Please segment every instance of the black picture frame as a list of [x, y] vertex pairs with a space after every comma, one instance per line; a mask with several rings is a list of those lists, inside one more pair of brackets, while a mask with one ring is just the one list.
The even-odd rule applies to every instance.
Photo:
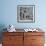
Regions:
[[35, 5], [17, 5], [17, 22], [26, 23], [31, 23], [35, 22]]

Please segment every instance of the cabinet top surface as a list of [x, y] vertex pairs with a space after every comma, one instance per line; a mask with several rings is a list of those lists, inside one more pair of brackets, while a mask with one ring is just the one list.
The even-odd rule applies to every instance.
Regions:
[[[25, 30], [23, 29], [16, 29], [15, 33], [16, 32], [23, 32], [27, 33], [28, 32], [31, 33], [35, 33], [44, 32], [44, 31], [39, 29], [38, 31], [28, 31], [26, 32]], [[12, 33], [11, 31], [10, 33]], [[8, 32], [8, 31], [7, 30], [7, 32]]]

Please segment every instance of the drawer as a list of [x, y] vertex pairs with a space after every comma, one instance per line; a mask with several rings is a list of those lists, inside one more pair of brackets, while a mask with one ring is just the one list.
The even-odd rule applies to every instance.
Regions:
[[44, 36], [46, 34], [43, 32], [24, 32], [24, 36], [32, 36], [30, 35], [35, 36]]
[[1, 44], [4, 46], [23, 46], [23, 44], [12, 44], [8, 43], [10, 44]]
[[20, 43], [21, 44], [16, 43], [18, 44], [2, 44], [2, 46], [23, 46], [23, 42], [22, 44]]
[[31, 44], [31, 46], [44, 46], [44, 44]]
[[4, 36], [3, 39], [3, 41], [10, 41], [11, 42], [12, 41], [19, 40], [23, 39], [23, 36]]
[[3, 43], [7, 43], [6, 44], [10, 43], [19, 42], [23, 41], [23, 36], [4, 36], [3, 39]]
[[23, 32], [4, 32], [3, 35], [6, 36], [23, 36]]
[[44, 36], [32, 36], [32, 43], [35, 44], [43, 44], [44, 42]]

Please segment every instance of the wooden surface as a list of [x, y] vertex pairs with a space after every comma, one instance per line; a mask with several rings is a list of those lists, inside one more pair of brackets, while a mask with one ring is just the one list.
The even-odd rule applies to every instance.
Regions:
[[5, 34], [4, 32], [3, 41], [3, 46], [23, 46], [23, 33], [19, 33], [18, 31], [18, 33], [16, 32], [12, 33], [14, 32], [9, 33], [11, 32], [8, 33], [7, 31]]
[[24, 46], [44, 46], [44, 33], [42, 32], [35, 32], [29, 33], [31, 32], [27, 33], [29, 32], [25, 33], [24, 34]]
[[45, 35], [44, 34], [46, 33], [42, 32], [4, 32], [3, 35], [3, 40], [2, 45], [5, 46], [44, 46], [44, 37]]

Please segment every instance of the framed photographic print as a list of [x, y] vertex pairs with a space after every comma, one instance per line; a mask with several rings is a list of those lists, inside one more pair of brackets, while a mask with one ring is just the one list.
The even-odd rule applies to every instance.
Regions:
[[22, 22], [23, 24], [23, 22], [30, 23], [28, 22], [32, 23], [35, 22], [35, 5], [18, 5], [17, 8], [17, 20], [18, 22]]

